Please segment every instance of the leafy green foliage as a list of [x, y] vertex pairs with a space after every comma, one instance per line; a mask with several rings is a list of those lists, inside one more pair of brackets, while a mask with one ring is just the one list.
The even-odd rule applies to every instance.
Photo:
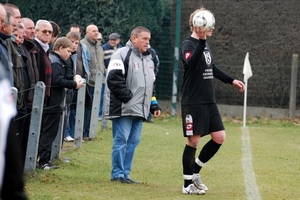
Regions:
[[68, 31], [71, 24], [75, 23], [81, 25], [83, 29], [90, 24], [94, 24], [98, 26], [100, 31], [105, 39], [108, 39], [108, 35], [113, 32], [118, 32], [122, 37], [122, 42], [125, 43], [129, 38], [131, 30], [138, 25], [146, 26], [152, 33], [153, 41], [159, 40], [159, 37], [162, 32], [161, 26], [164, 15], [164, 9], [169, 9], [169, 7], [164, 7], [165, 3], [161, 0], [152, 1], [142, 0], [129, 0], [131, 1], [113, 0], [108, 1], [100, 0], [52, 0], [12, 0], [7, 2], [17, 5], [20, 9], [23, 17], [28, 17], [36, 21], [40, 19], [43, 19], [55, 21], [62, 29], [62, 35], [65, 35]]

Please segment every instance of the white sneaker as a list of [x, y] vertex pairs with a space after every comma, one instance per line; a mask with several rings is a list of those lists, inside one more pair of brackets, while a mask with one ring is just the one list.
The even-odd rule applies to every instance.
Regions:
[[204, 195], [205, 193], [205, 191], [203, 190], [198, 189], [194, 184], [190, 184], [189, 186], [185, 188], [183, 185], [182, 192], [184, 194], [189, 194]]
[[199, 174], [193, 174], [193, 176], [192, 180], [194, 184], [198, 189], [202, 190], [207, 191], [208, 189], [202, 182]]
[[73, 142], [74, 140], [75, 139], [70, 136], [68, 136], [64, 138], [64, 141], [69, 142]]

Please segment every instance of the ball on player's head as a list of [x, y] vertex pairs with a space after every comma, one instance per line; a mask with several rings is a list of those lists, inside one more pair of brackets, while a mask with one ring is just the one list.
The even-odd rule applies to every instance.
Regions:
[[215, 25], [215, 19], [213, 15], [210, 11], [204, 10], [202, 10], [198, 12], [193, 16], [193, 26], [198, 27], [202, 27], [207, 30], [211, 30]]

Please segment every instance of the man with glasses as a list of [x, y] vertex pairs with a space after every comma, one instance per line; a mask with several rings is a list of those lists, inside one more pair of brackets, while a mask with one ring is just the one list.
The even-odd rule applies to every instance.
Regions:
[[[39, 72], [39, 81], [43, 81], [46, 86], [45, 102], [47, 102], [50, 97], [50, 91], [52, 79], [52, 69], [50, 60], [48, 56], [49, 54], [49, 42], [51, 41], [53, 30], [52, 26], [50, 22], [46, 20], [38, 20], [35, 27], [35, 38], [33, 39], [33, 43], [37, 46], [39, 50], [35, 55], [38, 68]], [[44, 157], [42, 156], [46, 155], [41, 151], [45, 150], [41, 147], [49, 146], [47, 139], [42, 133], [40, 136], [40, 138], [38, 156], [41, 159], [50, 161], [50, 156], [48, 159], [48, 156]], [[42, 121], [42, 126], [41, 133], [45, 132], [44, 128], [47, 128], [46, 124], [51, 123], [49, 118], [47, 119], [46, 119], [43, 114]], [[55, 168], [57, 167], [51, 165], [51, 163], [49, 163], [48, 168]], [[39, 165], [44, 163], [41, 163], [40, 162], [38, 167], [43, 167]], [[48, 108], [43, 108], [46, 109]]]
[[50, 95], [50, 91], [51, 81], [52, 72], [51, 63], [48, 57], [49, 43], [51, 39], [52, 35], [52, 30], [53, 32], [52, 26], [50, 22], [46, 20], [38, 20], [36, 24], [35, 31], [35, 37], [33, 41], [34, 44], [38, 47], [39, 51], [36, 55], [37, 67], [38, 65], [39, 73], [39, 81], [43, 81], [45, 83], [46, 87], [46, 91], [45, 100], [47, 100]]

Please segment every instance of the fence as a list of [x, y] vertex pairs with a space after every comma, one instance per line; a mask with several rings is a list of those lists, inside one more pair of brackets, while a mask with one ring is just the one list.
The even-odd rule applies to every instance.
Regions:
[[[44, 102], [45, 84], [42, 82], [38, 82], [35, 87], [34, 92], [34, 96], [31, 115], [29, 131], [26, 156], [25, 159], [24, 172], [34, 171], [36, 167], [39, 141], [41, 126], [42, 116], [44, 108]], [[81, 147], [82, 143], [82, 138], [84, 118], [85, 102], [85, 98], [86, 86], [79, 89], [78, 94], [76, 112], [75, 130], [74, 145], [75, 148]], [[103, 76], [101, 72], [98, 72], [96, 75], [95, 87], [93, 101], [92, 105], [91, 120], [89, 131], [89, 138], [95, 138], [96, 136], [98, 126], [98, 122], [99, 104], [101, 96], [101, 91]], [[62, 144], [64, 120], [64, 112], [61, 116], [59, 128], [57, 135], [52, 145], [51, 160], [59, 158], [60, 156]], [[14, 88], [12, 88], [13, 95], [16, 100], [17, 94], [17, 90]], [[103, 128], [107, 128], [107, 122], [103, 124]]]

